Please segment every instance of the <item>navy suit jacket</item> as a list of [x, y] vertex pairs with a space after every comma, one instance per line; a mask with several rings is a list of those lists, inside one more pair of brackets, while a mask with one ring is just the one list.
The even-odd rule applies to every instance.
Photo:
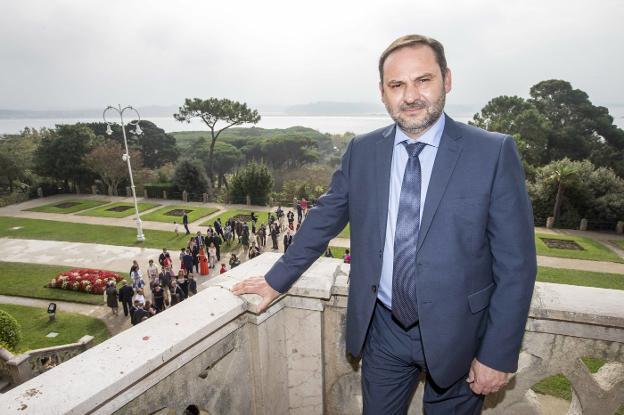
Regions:
[[[432, 172], [417, 243], [417, 302], [420, 328], [428, 371], [438, 386], [449, 386], [467, 373], [474, 357], [487, 366], [506, 372], [515, 372], [535, 281], [536, 263], [532, 209], [525, 187], [524, 173], [513, 139], [509, 136], [491, 132], [456, 122], [445, 115], [446, 121]], [[347, 351], [356, 356], [360, 356], [375, 305], [380, 277], [388, 211], [390, 172], [396, 126], [392, 125], [354, 138], [349, 144], [327, 192], [309, 213], [288, 250], [264, 277], [276, 291], [285, 292], [324, 251], [328, 243], [350, 222], [352, 256], [346, 328]]]

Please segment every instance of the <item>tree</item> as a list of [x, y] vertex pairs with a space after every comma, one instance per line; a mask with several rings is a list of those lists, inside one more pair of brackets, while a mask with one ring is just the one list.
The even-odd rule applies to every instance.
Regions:
[[[231, 172], [242, 162], [243, 158], [242, 152], [234, 146], [227, 143], [219, 142], [215, 144], [214, 151], [214, 172], [217, 176], [218, 186], [219, 190], [223, 184], [228, 189], [228, 185], [226, 175]], [[208, 169], [209, 152], [209, 148], [203, 147], [197, 152], [197, 156], [204, 161], [206, 169]]]
[[233, 176], [230, 187], [230, 199], [232, 203], [246, 203], [248, 195], [252, 204], [259, 205], [266, 205], [268, 201], [268, 197], [272, 189], [273, 183], [273, 179], [269, 169], [266, 165], [253, 162], [246, 166], [243, 170]]
[[[122, 156], [125, 152], [124, 147], [116, 141], [109, 140], [94, 147], [84, 158], [84, 162], [94, 173], [98, 174], [108, 189], [108, 194], [118, 196], [118, 187], [121, 182], [128, 177], [127, 163], [123, 161]], [[142, 168], [142, 160], [141, 153], [136, 150], [130, 150], [130, 154], [133, 170], [137, 171]]]
[[547, 118], [541, 114], [533, 104], [517, 96], [499, 96], [489, 101], [481, 111], [474, 115], [473, 121], [469, 123], [490, 131], [502, 132], [513, 136], [523, 160], [530, 165], [540, 165], [544, 164], [549, 134], [552, 126]]
[[186, 191], [195, 194], [205, 192], [208, 186], [208, 180], [203, 166], [197, 162], [189, 160], [182, 160], [176, 167], [173, 179], [175, 186], [181, 191]]
[[[127, 138], [129, 148], [135, 148], [139, 149], [142, 155], [144, 165], [149, 168], [154, 169], [161, 167], [165, 164], [177, 161], [179, 154], [179, 150], [176, 145], [175, 137], [167, 133], [149, 120], [140, 120], [140, 126], [143, 132], [139, 137], [129, 132], [132, 128], [126, 127]], [[96, 135], [111, 139], [123, 145], [123, 136], [120, 125], [115, 124], [111, 125], [112, 133], [109, 137], [106, 133], [107, 124], [102, 122], [100, 123], [85, 123]]]
[[[194, 118], [199, 118], [209, 127], [211, 134], [211, 138], [207, 170], [209, 178], [212, 181], [214, 170], [214, 148], [216, 140], [223, 131], [235, 125], [245, 124], [257, 124], [260, 120], [260, 116], [257, 111], [247, 107], [247, 104], [227, 99], [210, 98], [206, 100], [198, 98], [191, 99], [187, 98], [183, 106], [179, 108], [179, 112], [174, 114], [174, 118], [181, 122], [189, 122]], [[218, 122], [227, 124], [218, 130], [216, 126]]]
[[97, 144], [96, 136], [87, 126], [79, 124], [73, 125], [59, 125], [43, 137], [39, 146], [35, 152], [34, 157], [36, 170], [39, 174], [64, 181], [66, 190], [69, 188], [69, 180], [77, 185], [93, 176], [83, 161], [84, 156]]
[[13, 192], [14, 188], [14, 181], [23, 177], [24, 173], [23, 169], [16, 163], [16, 161], [11, 154], [3, 151], [4, 152], [0, 152], [0, 177], [5, 177], [11, 193]]
[[[612, 168], [621, 175], [624, 175], [624, 132], [613, 124], [613, 119], [606, 108], [593, 105], [585, 92], [579, 89], [574, 89], [569, 82], [561, 80], [547, 80], [534, 85], [530, 90], [531, 99], [529, 100], [550, 122], [553, 127], [548, 136], [548, 161], [560, 159], [567, 157], [573, 160], [578, 160], [587, 158], [599, 165]], [[608, 153], [615, 154], [615, 157], [604, 157]], [[601, 164], [605, 162], [610, 164]]]

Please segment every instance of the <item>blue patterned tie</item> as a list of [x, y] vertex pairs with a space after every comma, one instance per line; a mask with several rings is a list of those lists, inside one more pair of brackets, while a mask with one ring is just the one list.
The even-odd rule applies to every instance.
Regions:
[[395, 230], [392, 289], [392, 312], [396, 319], [405, 327], [410, 327], [418, 321], [418, 316], [416, 290], [416, 251], [420, 221], [421, 166], [418, 156], [426, 144], [421, 142], [414, 142], [410, 140], [402, 142], [406, 149], [409, 157], [405, 170], [402, 183], [398, 212]]

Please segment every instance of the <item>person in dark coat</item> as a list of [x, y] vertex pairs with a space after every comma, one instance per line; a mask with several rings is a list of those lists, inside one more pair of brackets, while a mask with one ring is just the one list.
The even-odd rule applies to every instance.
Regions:
[[106, 291], [106, 300], [107, 304], [111, 309], [113, 315], [118, 315], [118, 292], [115, 285], [115, 281], [111, 281], [106, 288], [105, 293]]
[[153, 298], [154, 306], [158, 312], [160, 312], [164, 311], [165, 307], [164, 302], [164, 293], [162, 288], [160, 285], [156, 285], [152, 294], [153, 294]]
[[215, 220], [213, 224], [214, 226], [215, 232], [223, 238], [224, 238], [224, 235], [222, 226], [220, 218], [217, 218], [217, 220]]
[[187, 249], [185, 253], [182, 257], [182, 261], [184, 268], [186, 276], [187, 275], [193, 271], [193, 267], [194, 263], [193, 258], [189, 249]]
[[122, 304], [125, 316], [128, 316], [132, 305], [132, 300], [134, 293], [132, 286], [128, 285], [124, 279], [121, 283], [122, 287], [119, 289], [118, 298]]
[[189, 220], [188, 215], [186, 211], [182, 211], [184, 212], [182, 221], [187, 235], [188, 235], [191, 233], [188, 226], [189, 222]]

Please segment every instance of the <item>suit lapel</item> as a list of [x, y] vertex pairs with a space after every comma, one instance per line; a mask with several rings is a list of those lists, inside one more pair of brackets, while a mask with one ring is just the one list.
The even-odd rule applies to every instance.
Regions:
[[388, 211], [388, 203], [390, 183], [391, 166], [394, 144], [395, 130], [396, 126], [392, 125], [387, 128], [383, 131], [376, 144], [375, 153], [376, 200], [377, 210], [378, 216], [379, 234], [382, 247], [384, 245]]
[[446, 115], [445, 126], [440, 142], [433, 168], [429, 184], [418, 237], [417, 252], [421, 247], [431, 225], [433, 218], [448, 184], [450, 178], [463, 147], [463, 142], [461, 139], [461, 134], [453, 120]]

